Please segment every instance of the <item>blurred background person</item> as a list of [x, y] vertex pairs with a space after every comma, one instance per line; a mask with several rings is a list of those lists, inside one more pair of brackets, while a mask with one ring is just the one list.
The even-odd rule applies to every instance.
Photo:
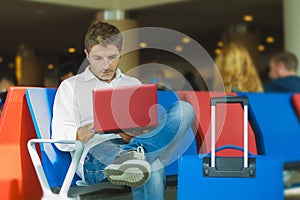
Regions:
[[215, 83], [215, 90], [221, 90], [224, 85], [225, 92], [262, 92], [263, 90], [262, 84], [257, 72], [256, 68], [252, 60], [248, 51], [245, 47], [240, 44], [235, 43], [231, 43], [224, 47], [221, 53], [215, 58], [215, 63], [220, 74], [222, 79]]
[[76, 64], [70, 61], [66, 61], [64, 62], [63, 62], [61, 66], [57, 69], [57, 74], [59, 82], [59, 84], [64, 80], [75, 75], [77, 71], [77, 69]]
[[157, 89], [160, 90], [171, 90], [170, 84], [169, 83], [165, 76], [165, 75], [164, 71], [160, 70], [158, 70], [157, 72], [156, 70], [155, 76], [152, 81], [152, 82], [157, 84]]
[[5, 103], [7, 94], [9, 87], [17, 85], [17, 81], [16, 77], [14, 73], [14, 70], [6, 69], [0, 69], [0, 114], [2, 113], [2, 109], [4, 104]]
[[269, 77], [271, 80], [265, 83], [264, 86], [264, 91], [267, 92], [300, 92], [300, 77], [296, 74], [298, 67], [298, 60], [295, 54], [294, 54], [290, 52], [284, 52], [284, 51], [278, 53], [271, 57], [269, 65], [270, 69], [269, 73]]
[[201, 90], [200, 86], [196, 83], [195, 79], [195, 75], [191, 72], [189, 71], [185, 73], [184, 76], [185, 80], [185, 84], [183, 85], [182, 90], [188, 90], [199, 91]]

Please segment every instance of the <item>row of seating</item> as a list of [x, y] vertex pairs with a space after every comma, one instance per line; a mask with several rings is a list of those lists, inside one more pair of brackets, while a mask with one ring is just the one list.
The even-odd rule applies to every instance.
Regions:
[[[210, 98], [214, 96], [235, 95], [248, 97], [250, 102], [249, 113], [249, 150], [252, 154], [269, 155], [280, 158], [287, 168], [296, 167], [300, 160], [300, 153], [296, 151], [299, 143], [300, 134], [300, 124], [296, 112], [300, 108], [300, 104], [298, 99], [299, 94], [281, 94], [227, 93], [229, 94], [214, 92], [188, 92], [184, 91], [172, 92], [159, 91], [158, 96], [158, 101], [164, 109], [168, 107], [173, 102], [180, 99], [190, 102], [193, 106], [196, 114], [195, 118], [195, 122], [180, 145], [178, 151], [182, 152], [186, 155], [206, 154], [210, 152]], [[42, 191], [28, 153], [26, 147], [27, 141], [33, 138], [39, 138], [50, 139], [50, 120], [52, 116], [52, 106], [56, 89], [17, 87], [13, 87], [9, 89], [8, 97], [0, 121], [0, 152], [2, 165], [0, 167], [0, 188], [2, 199], [40, 199], [42, 196]], [[219, 106], [217, 112], [217, 139], [216, 148], [228, 144], [243, 147], [242, 106], [231, 104]], [[49, 188], [53, 188], [62, 185], [67, 170], [66, 165], [71, 159], [67, 153], [59, 152], [54, 145], [43, 145], [38, 151], [42, 159], [42, 163]], [[169, 177], [176, 176], [178, 172], [178, 165], [177, 158], [180, 153], [176, 151], [170, 161], [170, 165], [166, 166], [166, 173]], [[222, 151], [216, 155], [220, 156], [241, 156], [241, 152], [232, 149]], [[85, 189], [82, 191], [75, 190], [74, 195], [82, 194], [83, 191], [90, 192], [96, 189]], [[58, 156], [61, 161], [52, 156]], [[76, 175], [72, 184], [73, 186], [76, 179]], [[57, 177], [52, 174], [58, 172]], [[105, 188], [110, 187], [106, 185]]]
[[[249, 101], [249, 151], [251, 154], [251, 146], [256, 148], [258, 155], [249, 157], [256, 159], [255, 166], [256, 171], [251, 173], [256, 175], [248, 178], [234, 177], [229, 178], [210, 176], [206, 176], [206, 168], [204, 160], [207, 156], [205, 150], [211, 150], [204, 147], [204, 151], [198, 155], [188, 156], [182, 156], [179, 160], [178, 199], [198, 199], [194, 197], [201, 194], [201, 198], [220, 199], [277, 199], [279, 200], [284, 198], [284, 190], [282, 173], [283, 169], [294, 169], [299, 168], [299, 163], [300, 159], [299, 155], [300, 123], [298, 115], [300, 106], [299, 94], [251, 93], [238, 93], [235, 95], [247, 97]], [[229, 133], [229, 135], [234, 132], [232, 136], [238, 139], [243, 133], [241, 126], [239, 131], [235, 132], [235, 128], [242, 125], [237, 116], [233, 117], [226, 114], [227, 121], [222, 128], [222, 133], [216, 145], [218, 147], [223, 146], [231, 142], [242, 143], [231, 138], [222, 144], [226, 140], [224, 136]], [[196, 94], [198, 98], [196, 102], [200, 103], [203, 94], [201, 92]], [[203, 131], [201, 128], [204, 124], [200, 121], [198, 130]], [[251, 141], [251, 137], [255, 137], [255, 142], [255, 147]], [[200, 110], [208, 107], [201, 105]], [[214, 95], [214, 92], [206, 95]], [[204, 117], [200, 113], [199, 118]], [[219, 118], [218, 123], [223, 122]], [[228, 130], [225, 126], [231, 126]], [[230, 155], [229, 151], [224, 155]], [[243, 170], [237, 170], [236, 172], [240, 172]], [[228, 112], [232, 112], [231, 108]], [[209, 111], [205, 114], [209, 115]], [[211, 143], [207, 142], [208, 146]]]

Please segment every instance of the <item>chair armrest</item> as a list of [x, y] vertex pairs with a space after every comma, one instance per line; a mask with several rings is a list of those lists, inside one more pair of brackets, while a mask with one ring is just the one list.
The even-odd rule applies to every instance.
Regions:
[[[73, 178], [83, 152], [84, 147], [83, 145], [80, 141], [74, 140], [61, 140], [41, 139], [32, 139], [28, 141], [27, 146], [31, 159], [38, 177], [40, 183], [44, 194], [43, 198], [51, 198], [68, 199], [68, 194], [67, 196]], [[39, 143], [50, 143], [71, 144], [75, 144], [75, 152], [72, 158], [72, 160], [68, 170], [59, 194], [54, 194], [51, 189], [48, 182], [39, 156], [36, 149], [36, 144]]]

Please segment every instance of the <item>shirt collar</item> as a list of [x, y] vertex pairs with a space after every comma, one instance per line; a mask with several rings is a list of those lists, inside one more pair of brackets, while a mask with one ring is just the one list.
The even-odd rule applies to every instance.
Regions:
[[[90, 70], [90, 65], [87, 67], [86, 68], [84, 72], [84, 81], [88, 81], [93, 79], [97, 79], [97, 78]], [[119, 78], [124, 76], [124, 75], [118, 67], [116, 71], [116, 77], [114, 78]]]

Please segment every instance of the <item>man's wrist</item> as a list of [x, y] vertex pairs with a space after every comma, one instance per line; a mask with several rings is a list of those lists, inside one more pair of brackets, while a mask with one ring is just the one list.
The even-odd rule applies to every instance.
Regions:
[[89, 131], [91, 134], [95, 134], [94, 129], [92, 128], [90, 129], [89, 130]]

